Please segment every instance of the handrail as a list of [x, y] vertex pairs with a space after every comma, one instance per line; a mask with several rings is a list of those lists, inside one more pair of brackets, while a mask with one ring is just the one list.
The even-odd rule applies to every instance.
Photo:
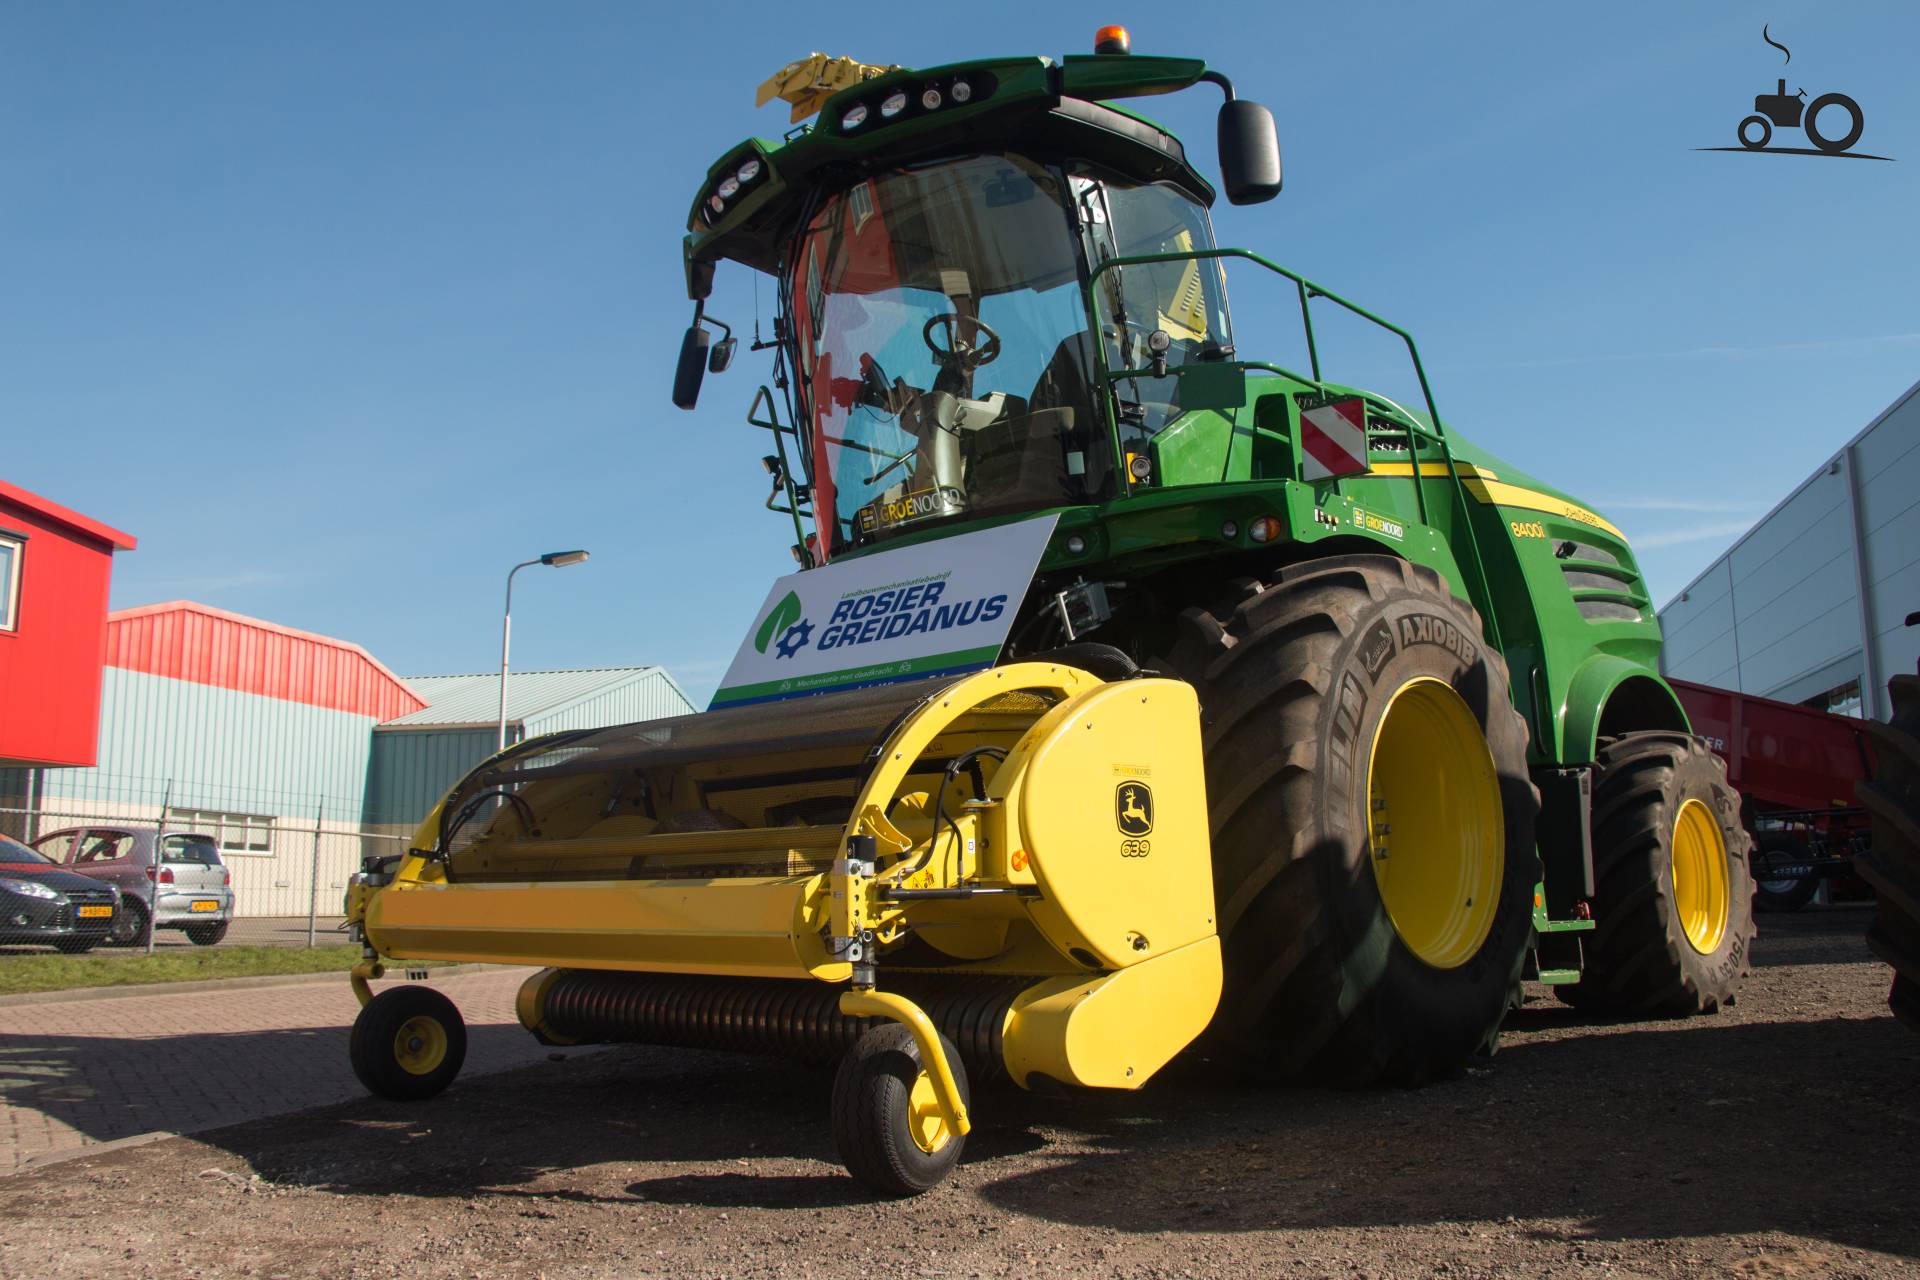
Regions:
[[1312, 298], [1322, 297], [1398, 336], [1408, 348], [1435, 431], [1444, 436], [1444, 429], [1413, 338], [1409, 332], [1309, 279], [1249, 250], [1234, 248], [1216, 248], [1109, 259], [1097, 265], [1089, 275], [1087, 286], [1090, 300], [1094, 297], [1093, 286], [1106, 271], [1127, 266], [1183, 261], [1240, 259], [1252, 262], [1294, 282], [1302, 304], [1304, 325], [1314, 374], [1311, 380], [1317, 384], [1321, 381], [1320, 365], [1307, 304]]
[[[788, 506], [777, 506], [776, 499], [781, 495], [781, 485], [778, 478], [765, 504], [767, 510], [791, 515], [798, 544], [805, 547], [805, 534], [799, 498], [792, 479], [791, 462], [787, 455], [784, 436], [790, 434], [794, 436], [796, 449], [802, 448], [797, 428], [780, 423], [777, 407], [770, 389], [762, 383], [750, 405], [747, 415], [747, 425], [769, 430], [774, 439], [782, 477], [784, 476]], [[767, 419], [763, 422], [758, 415], [763, 400], [766, 406]]]
[[[1415, 340], [1408, 331], [1309, 279], [1249, 250], [1234, 247], [1110, 258], [1091, 269], [1084, 286], [1094, 338], [1095, 359], [1100, 363], [1103, 383], [1110, 387], [1123, 376], [1139, 377], [1141, 370], [1123, 370], [1117, 375], [1106, 370], [1105, 343], [1100, 341], [1102, 315], [1096, 285], [1104, 273], [1124, 267], [1176, 262], [1233, 259], [1247, 260], [1295, 283], [1314, 377], [1307, 379], [1273, 365], [1255, 362], [1235, 362], [1247, 367], [1271, 368], [1326, 394], [1309, 307], [1312, 298], [1324, 298], [1399, 337], [1407, 348], [1427, 407], [1432, 432], [1417, 431], [1437, 443], [1457, 498], [1473, 572], [1485, 607], [1481, 610], [1491, 644], [1503, 648], [1492, 604], [1491, 586], [1468, 512], [1467, 497]], [[1413, 485], [1421, 523], [1428, 523], [1424, 487], [1418, 448], [1412, 449]]]

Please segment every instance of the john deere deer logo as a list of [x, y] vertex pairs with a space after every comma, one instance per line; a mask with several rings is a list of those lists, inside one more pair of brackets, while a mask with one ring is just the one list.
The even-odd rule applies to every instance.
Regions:
[[1149, 834], [1153, 827], [1151, 790], [1145, 783], [1131, 781], [1120, 784], [1116, 790], [1116, 821], [1119, 831], [1125, 836], [1138, 837]]
[[[1804, 87], [1789, 96], [1784, 77], [1777, 79], [1776, 93], [1755, 95], [1753, 113], [1740, 120], [1736, 130], [1739, 147], [1703, 147], [1696, 150], [1729, 152], [1740, 151], [1779, 154], [1891, 160], [1891, 157], [1864, 154], [1848, 150], [1863, 136], [1865, 116], [1857, 101], [1844, 93], [1828, 92], [1807, 103]], [[1800, 129], [1813, 146], [1770, 145], [1776, 129]], [[1767, 25], [1763, 25], [1763, 41], [1784, 53], [1786, 64], [1791, 62], [1791, 50], [1771, 38]]]

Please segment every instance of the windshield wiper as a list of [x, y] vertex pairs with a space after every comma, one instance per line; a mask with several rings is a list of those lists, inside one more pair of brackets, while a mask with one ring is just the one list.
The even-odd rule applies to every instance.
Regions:
[[[910, 459], [914, 456], [915, 450], [910, 448], [907, 452], [893, 457], [891, 462], [872, 475], [868, 476], [863, 483], [867, 485], [872, 485]], [[868, 452], [880, 452], [875, 449]]]

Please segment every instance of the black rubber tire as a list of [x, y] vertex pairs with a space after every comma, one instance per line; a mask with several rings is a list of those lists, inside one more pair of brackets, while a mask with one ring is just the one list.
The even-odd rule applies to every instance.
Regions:
[[152, 931], [151, 917], [143, 903], [130, 899], [123, 899], [111, 927], [108, 937], [109, 945], [124, 947], [146, 947]]
[[[410, 985], [385, 990], [363, 1007], [352, 1026], [349, 1049], [352, 1068], [364, 1086], [376, 1096], [397, 1101], [419, 1101], [439, 1094], [455, 1079], [463, 1063], [467, 1044], [465, 1024], [456, 1006], [443, 994], [426, 986]], [[410, 1018], [429, 1017], [438, 1023], [448, 1042], [439, 1063], [427, 1072], [416, 1072], [401, 1063], [396, 1053], [396, 1038]]]
[[[1527, 727], [1512, 705], [1505, 662], [1483, 639], [1479, 616], [1432, 571], [1386, 555], [1348, 555], [1291, 566], [1269, 580], [1244, 579], [1215, 607], [1187, 609], [1164, 669], [1193, 683], [1201, 701], [1218, 920], [1225, 953], [1225, 987], [1209, 1038], [1215, 1049], [1260, 1077], [1351, 1086], [1418, 1083], [1455, 1073], [1476, 1056], [1491, 1053], [1531, 942], [1531, 901], [1541, 868], [1533, 845], [1538, 798], [1526, 768]], [[1428, 966], [1402, 943], [1381, 900], [1370, 859], [1368, 778], [1371, 747], [1391, 696], [1405, 681], [1421, 674], [1444, 680], [1465, 700], [1487, 740], [1498, 781], [1505, 837], [1498, 904], [1485, 941], [1465, 963], [1445, 969]]]
[[[1579, 1008], [1640, 1015], [1674, 1017], [1714, 1012], [1732, 1003], [1749, 970], [1754, 926], [1752, 907], [1754, 888], [1749, 868], [1752, 839], [1740, 821], [1740, 798], [1727, 781], [1724, 764], [1699, 737], [1674, 732], [1648, 731], [1606, 739], [1597, 753], [1592, 822], [1597, 891], [1591, 907], [1597, 928], [1585, 937], [1585, 972], [1580, 983], [1555, 988], [1562, 1001]], [[1728, 859], [1728, 920], [1713, 952], [1702, 955], [1687, 939], [1674, 904], [1672, 836], [1678, 811], [1687, 800], [1701, 800], [1718, 820]]]
[[222, 921], [211, 924], [185, 926], [184, 933], [195, 946], [213, 946], [223, 940], [229, 929], [229, 922]]
[[[1751, 150], [1765, 149], [1772, 136], [1772, 123], [1764, 117], [1756, 114], [1744, 118], [1737, 127], [1737, 137], [1743, 148]], [[1762, 131], [1758, 141], [1749, 141], [1747, 134], [1747, 125], [1758, 123]]]
[[1811, 862], [1814, 856], [1809, 846], [1798, 837], [1787, 832], [1771, 831], [1755, 837], [1751, 866], [1755, 887], [1754, 905], [1757, 910], [1784, 913], [1802, 910], [1817, 895], [1820, 881], [1812, 878], [1786, 883], [1782, 889], [1769, 889], [1766, 874], [1769, 860], [1775, 858], [1790, 862]]
[[93, 949], [102, 940], [98, 938], [79, 939], [75, 938], [59, 939], [53, 944], [59, 952], [66, 954], [85, 954]]
[[[1850, 96], [1840, 93], [1827, 93], [1808, 103], [1803, 119], [1803, 131], [1816, 148], [1827, 153], [1844, 153], [1858, 141], [1864, 131], [1864, 116], [1859, 106]], [[1816, 131], [1817, 118], [1823, 109], [1830, 106], [1840, 106], [1850, 114], [1851, 122], [1848, 132], [1838, 138], [1827, 138]]]
[[1870, 946], [1895, 971], [1888, 1005], [1900, 1020], [1920, 1032], [1920, 676], [1900, 675], [1889, 682], [1893, 716], [1888, 724], [1867, 724], [1876, 744], [1877, 768], [1874, 780], [1859, 785], [1857, 796], [1870, 813], [1871, 848], [1856, 857], [1855, 866], [1878, 894], [1877, 914], [1866, 935]]
[[[941, 1182], [958, 1162], [965, 1144], [965, 1135], [953, 1134], [936, 1152], [925, 1152], [911, 1136], [907, 1118], [910, 1093], [922, 1069], [922, 1057], [910, 1031], [899, 1023], [885, 1022], [867, 1031], [844, 1056], [837, 1072], [832, 1095], [831, 1124], [835, 1144], [843, 1164], [856, 1180], [879, 1195], [897, 1199], [921, 1194]], [[971, 1108], [971, 1093], [965, 1070], [951, 1042], [943, 1034], [939, 1042], [953, 1071], [964, 1103]]]

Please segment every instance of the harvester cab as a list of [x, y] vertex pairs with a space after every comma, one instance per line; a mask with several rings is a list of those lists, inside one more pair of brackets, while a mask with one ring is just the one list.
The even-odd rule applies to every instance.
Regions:
[[[761, 86], [794, 107], [791, 133], [734, 145], [710, 168], [689, 211], [683, 257], [693, 313], [673, 391], [683, 409], [731, 358], [734, 330], [706, 311], [722, 261], [773, 279], [773, 370], [747, 417], [772, 435], [770, 508], [791, 521], [797, 572], [774, 586], [706, 714], [524, 742], [478, 767], [423, 825], [405, 859], [372, 865], [350, 892], [348, 918], [367, 945], [353, 1063], [375, 1093], [423, 1098], [459, 1069], [459, 1014], [425, 987], [370, 992], [385, 961], [484, 960], [545, 966], [520, 994], [520, 1021], [549, 1043], [641, 1042], [840, 1058], [832, 1129], [847, 1167], [885, 1195], [924, 1191], [951, 1167], [971, 1122], [970, 1082], [1136, 1089], [1204, 1031], [1217, 1056], [1273, 1079], [1419, 1084], [1489, 1052], [1524, 977], [1583, 1005], [1670, 1015], [1717, 1010], [1746, 973], [1752, 889], [1737, 798], [1658, 671], [1659, 627], [1627, 538], [1603, 515], [1467, 444], [1443, 425], [1410, 334], [1284, 266], [1213, 242], [1214, 187], [1171, 133], [1116, 103], [1207, 84], [1220, 92], [1220, 185], [1233, 204], [1259, 204], [1281, 190], [1273, 118], [1200, 60], [1135, 55], [1114, 28], [1086, 56], [987, 59], [916, 70], [813, 55]], [[1323, 372], [1312, 316], [1333, 306], [1402, 341], [1422, 392], [1415, 410]], [[1229, 264], [1276, 284], [1303, 327], [1307, 369], [1266, 361], [1237, 343], [1227, 305]]]
[[[1124, 31], [1109, 29], [1090, 58], [993, 60], [922, 71], [876, 68], [814, 55], [763, 86], [823, 112], [820, 122], [780, 147], [752, 140], [716, 164], [689, 217], [688, 277], [696, 308], [675, 382], [675, 403], [692, 408], [702, 374], [713, 264], [729, 258], [775, 274], [781, 294], [782, 392], [796, 379], [811, 418], [805, 482], [782, 454], [777, 473], [796, 477], [788, 506], [809, 503], [824, 516], [818, 537], [796, 539], [806, 564], [932, 523], [1100, 501], [1126, 491], [1128, 452], [1109, 449], [1106, 369], [1165, 368], [1233, 354], [1224, 288], [1206, 209], [1215, 194], [1175, 138], [1143, 119], [1095, 99], [1166, 93], [1206, 81], [1224, 92], [1218, 136], [1227, 196], [1239, 204], [1268, 200], [1280, 191], [1280, 157], [1272, 116], [1199, 60], [1128, 57]], [[1165, 388], [1158, 402], [1129, 384], [1118, 386], [1128, 435], [1143, 442], [1178, 413]], [[1082, 295], [1091, 272], [1102, 269], [1103, 319], [1090, 319]]]

